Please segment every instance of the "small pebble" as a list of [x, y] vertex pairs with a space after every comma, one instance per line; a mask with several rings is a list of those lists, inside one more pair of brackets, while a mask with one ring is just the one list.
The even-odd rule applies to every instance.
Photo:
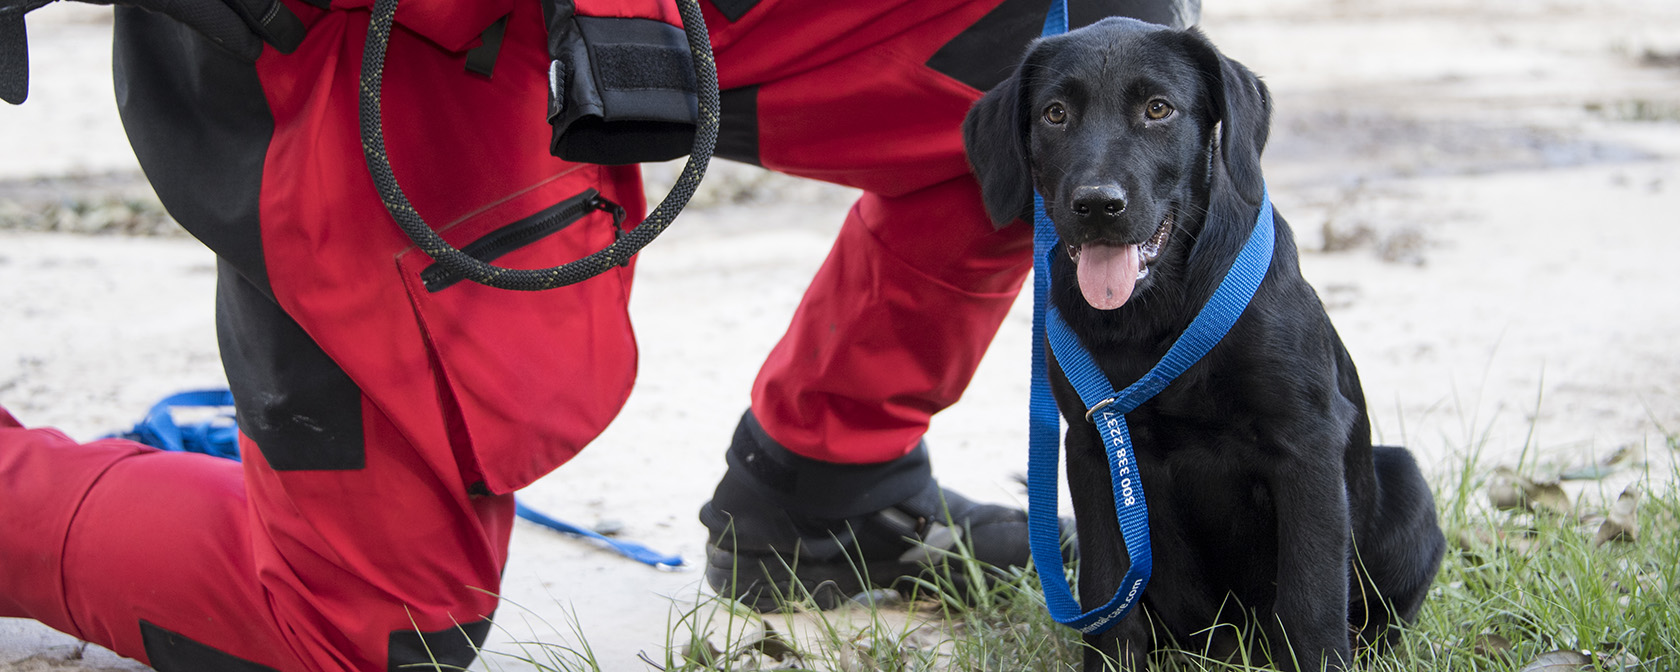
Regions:
[[894, 589], [875, 589], [856, 594], [849, 599], [853, 602], [866, 607], [890, 607], [902, 604], [904, 598]]

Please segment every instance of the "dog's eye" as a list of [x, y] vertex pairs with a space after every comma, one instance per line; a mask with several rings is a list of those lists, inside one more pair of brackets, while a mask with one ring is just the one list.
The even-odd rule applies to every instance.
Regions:
[[1065, 108], [1059, 103], [1052, 103], [1043, 111], [1043, 117], [1046, 122], [1053, 125], [1060, 125], [1066, 122], [1067, 116]]
[[1174, 109], [1170, 104], [1163, 100], [1159, 99], [1153, 99], [1147, 104], [1146, 111], [1146, 116], [1152, 120], [1161, 120], [1171, 115]]

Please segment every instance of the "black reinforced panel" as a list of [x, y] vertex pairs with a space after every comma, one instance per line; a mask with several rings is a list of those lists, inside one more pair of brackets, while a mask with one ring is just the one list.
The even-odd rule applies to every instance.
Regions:
[[277, 471], [327, 470], [353, 470], [365, 467], [361, 407], [362, 391], [283, 309], [260, 291], [225, 260], [218, 261], [217, 332], [224, 367], [234, 398], [239, 429], [256, 443], [270, 467]]
[[153, 11], [120, 6], [115, 9], [113, 68], [118, 110], [133, 149], [149, 181], [172, 217], [222, 258], [230, 262], [263, 293], [272, 297], [264, 259], [259, 222], [259, 201], [266, 155], [274, 132], [274, 120], [253, 63], [242, 60], [175, 19]]
[[757, 104], [758, 86], [749, 86], [720, 92], [720, 116], [719, 133], [713, 156], [761, 166]]
[[455, 670], [467, 668], [475, 659], [478, 651], [486, 640], [492, 623], [488, 619], [432, 632], [420, 632], [416, 630], [393, 631], [389, 637], [388, 672], [411, 672], [415, 670]]
[[493, 72], [505, 34], [506, 26], [510, 15], [505, 15], [488, 26], [482, 33], [480, 45], [467, 51], [464, 68], [470, 72], [488, 78], [493, 77]]
[[757, 0], [712, 0], [712, 4], [731, 22], [737, 21], [760, 2]]
[[152, 667], [159, 672], [278, 672], [273, 668], [241, 659], [167, 630], [145, 620], [139, 620], [143, 646]]
[[[1041, 35], [1049, 4], [1048, 0], [1005, 0], [990, 12], [939, 49], [926, 63], [928, 67], [981, 91], [990, 90], [1009, 76], [1024, 54], [1026, 46]], [[1088, 0], [1069, 3], [1069, 28], [1078, 28], [1112, 16], [1130, 17], [1163, 25], [1182, 27], [1193, 25], [1199, 16], [1200, 0]]]

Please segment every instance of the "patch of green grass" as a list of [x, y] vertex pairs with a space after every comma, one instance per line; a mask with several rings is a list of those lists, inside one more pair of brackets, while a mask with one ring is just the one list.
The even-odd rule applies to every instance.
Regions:
[[[1576, 665], [1545, 670], [1680, 670], [1680, 495], [1675, 492], [1680, 473], [1645, 473], [1635, 485], [1643, 494], [1637, 505], [1638, 538], [1594, 543], [1607, 508], [1574, 503], [1567, 513], [1540, 507], [1502, 510], [1489, 503], [1489, 487], [1498, 476], [1469, 453], [1453, 476], [1437, 486], [1435, 498], [1449, 546], [1424, 610], [1391, 651], [1366, 661], [1363, 669], [1379, 672], [1516, 670], [1559, 655]], [[992, 576], [989, 588], [967, 601], [957, 599], [949, 581], [920, 580], [902, 602], [819, 611], [807, 603], [788, 603], [788, 614], [760, 615], [717, 597], [672, 613], [666, 651], [642, 654], [649, 670], [683, 671], [772, 669], [899, 672], [953, 670], [1057, 672], [1078, 669], [1083, 645], [1075, 633], [1052, 622], [1045, 610], [1036, 575], [1029, 571], [1004, 573], [980, 565], [960, 550], [946, 558], [952, 572]], [[485, 659], [519, 659], [544, 671], [600, 670], [586, 644], [518, 643], [519, 652], [485, 652]], [[1154, 656], [1151, 670], [1232, 672], [1267, 669], [1261, 661], [1217, 661], [1192, 651], [1161, 651]], [[585, 642], [574, 623], [574, 641]]]
[[1589, 651], [1599, 669], [1680, 670], [1680, 510], [1673, 473], [1658, 481], [1647, 477], [1635, 486], [1644, 491], [1637, 509], [1640, 532], [1637, 540], [1594, 544], [1601, 511], [1578, 509], [1573, 515], [1547, 510], [1505, 512], [1456, 500], [1463, 497], [1485, 498], [1484, 488], [1459, 488], [1460, 495], [1447, 495], [1444, 510], [1462, 512], [1459, 517], [1442, 520], [1450, 547], [1424, 610], [1403, 643], [1399, 655], [1372, 668], [1384, 670], [1509, 670], [1526, 664], [1553, 650]]

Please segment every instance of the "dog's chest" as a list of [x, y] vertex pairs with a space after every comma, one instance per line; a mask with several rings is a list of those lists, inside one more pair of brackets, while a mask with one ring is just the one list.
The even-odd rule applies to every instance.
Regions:
[[1162, 523], [1200, 551], [1197, 556], [1212, 557], [1236, 554], [1246, 557], [1256, 552], [1266, 554], [1274, 543], [1278, 511], [1271, 491], [1273, 479], [1263, 466], [1271, 462], [1263, 457], [1253, 441], [1212, 429], [1200, 423], [1189, 423], [1155, 414], [1134, 412], [1132, 438], [1152, 521]]

